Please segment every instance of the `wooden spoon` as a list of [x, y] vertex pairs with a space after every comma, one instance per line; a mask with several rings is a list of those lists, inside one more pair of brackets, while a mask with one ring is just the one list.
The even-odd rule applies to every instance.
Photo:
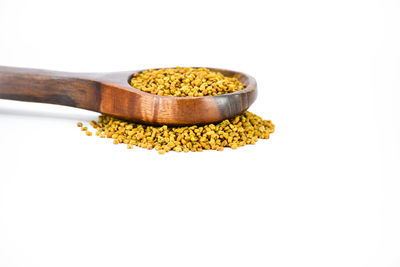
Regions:
[[257, 87], [255, 79], [243, 73], [223, 69], [209, 68], [210, 70], [220, 72], [225, 76], [238, 78], [242, 83], [246, 84], [246, 88], [237, 92], [215, 96], [193, 97], [184, 97], [162, 96], [152, 94], [141, 91], [132, 87], [129, 82], [133, 74], [141, 71], [133, 71], [106, 73], [72, 73], [23, 68], [5, 67], [0, 66], [0, 98], [5, 99], [65, 105], [95, 111], [138, 122], [153, 124], [184, 125], [210, 123], [217, 122], [234, 116], [246, 110], [255, 101], [257, 94]]

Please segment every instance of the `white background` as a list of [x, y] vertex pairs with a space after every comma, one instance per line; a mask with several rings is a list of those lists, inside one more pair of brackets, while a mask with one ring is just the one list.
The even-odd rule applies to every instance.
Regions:
[[400, 77], [400, 2], [395, 0], [275, 1], [177, 1], [34, 1], [0, 0], [0, 65], [37, 68], [76, 72], [119, 71], [171, 66], [204, 66], [225, 68], [249, 73], [258, 80], [259, 97], [249, 110], [276, 123], [276, 131], [269, 140], [261, 140], [256, 145], [218, 152], [158, 154], [154, 151], [113, 145], [111, 140], [85, 136], [76, 126], [77, 121], [87, 122], [98, 117], [97, 113], [65, 107], [0, 100], [0, 267], [53, 266], [175, 266], [400, 266]]

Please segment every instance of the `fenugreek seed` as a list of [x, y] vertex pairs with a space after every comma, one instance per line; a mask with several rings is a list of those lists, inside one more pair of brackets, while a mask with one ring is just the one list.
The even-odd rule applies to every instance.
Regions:
[[169, 68], [154, 70], [150, 69], [139, 73], [135, 73], [130, 81], [131, 85], [137, 89], [153, 94], [186, 97], [198, 97], [210, 95], [217, 95], [229, 93], [244, 89], [247, 86], [243, 84], [236, 78], [232, 77], [227, 77], [220, 73], [212, 71], [206, 68], [178, 68]]
[[78, 122], [77, 125], [78, 127], [82, 127], [83, 125], [83, 123], [82, 122]]
[[88, 131], [86, 131], [86, 135], [88, 136], [92, 136], [92, 132]]
[[[251, 112], [246, 111], [229, 120], [225, 120], [219, 123], [200, 126], [195, 125], [181, 127], [155, 126], [133, 123], [106, 115], [99, 116], [98, 122], [92, 121], [91, 125], [97, 129], [96, 135], [102, 138], [113, 138], [113, 144], [125, 143], [129, 149], [135, 146], [156, 150], [161, 154], [171, 151], [182, 152], [212, 150], [223, 151], [225, 146], [236, 149], [247, 144], [255, 144], [260, 138], [267, 139], [275, 128], [271, 121], [264, 120]], [[235, 85], [235, 81], [227, 79], [219, 74], [202, 69], [176, 68], [166, 72], [150, 70], [139, 74], [135, 74], [131, 81], [132, 85], [140, 87], [137, 83], [142, 79], [142, 91], [156, 94], [180, 96], [191, 96], [212, 95], [226, 93], [232, 90], [239, 90]], [[87, 127], [82, 127], [82, 131], [86, 131]], [[144, 85], [148, 81], [149, 88]]]
[[133, 145], [131, 144], [127, 144], [127, 148], [130, 149], [134, 148], [133, 147]]
[[183, 151], [181, 147], [175, 147], [173, 150], [177, 152], [182, 152]]

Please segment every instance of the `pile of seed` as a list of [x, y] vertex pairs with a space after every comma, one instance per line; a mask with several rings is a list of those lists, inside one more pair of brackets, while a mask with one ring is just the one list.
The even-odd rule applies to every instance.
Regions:
[[[91, 125], [97, 129], [96, 135], [102, 138], [112, 138], [114, 144], [124, 143], [130, 150], [134, 146], [150, 149], [156, 149], [161, 154], [171, 151], [182, 152], [210, 150], [215, 150], [222, 151], [225, 147], [229, 147], [233, 149], [249, 144], [255, 144], [259, 138], [264, 139], [268, 139], [270, 134], [274, 132], [274, 124], [267, 120], [264, 120], [258, 116], [246, 110], [245, 112], [229, 120], [225, 120], [217, 124], [199, 125], [177, 127], [161, 126], [153, 126], [134, 123], [106, 115], [99, 116], [98, 122], [92, 120]], [[78, 123], [78, 127], [89, 136], [93, 134], [81, 123]]]
[[235, 92], [244, 89], [245, 85], [240, 82], [237, 78], [231, 77], [227, 77], [218, 72], [214, 72], [206, 68], [192, 68], [188, 67], [184, 68], [177, 67], [175, 68], [165, 68], [156, 70], [152, 69], [137, 73], [134, 74], [130, 82], [133, 87], [140, 90], [153, 94], [180, 97], [191, 97], [212, 96]]

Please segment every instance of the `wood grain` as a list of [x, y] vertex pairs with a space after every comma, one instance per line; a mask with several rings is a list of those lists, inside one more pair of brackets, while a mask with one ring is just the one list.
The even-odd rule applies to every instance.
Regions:
[[136, 89], [130, 86], [129, 81], [133, 74], [141, 71], [131, 71], [108, 73], [71, 73], [32, 69], [5, 67], [0, 67], [0, 98], [7, 99], [33, 102], [57, 104], [86, 109], [103, 113], [138, 122], [153, 124], [184, 125], [210, 123], [233, 117], [247, 109], [255, 100], [257, 95], [257, 85], [255, 79], [245, 74], [228, 70], [211, 68], [211, 70], [220, 72], [226, 76], [238, 78], [241, 82], [247, 85], [245, 89], [233, 93], [215, 96], [195, 97], [179, 97], [154, 95]]

